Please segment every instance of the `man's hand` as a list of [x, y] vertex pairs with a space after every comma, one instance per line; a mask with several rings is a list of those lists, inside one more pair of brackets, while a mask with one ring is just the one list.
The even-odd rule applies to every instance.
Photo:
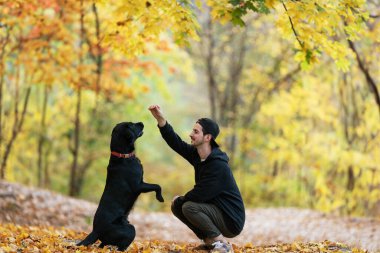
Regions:
[[163, 114], [159, 105], [152, 105], [148, 108], [152, 114], [156, 119], [158, 123], [159, 127], [163, 127], [166, 123], [166, 119], [164, 118]]

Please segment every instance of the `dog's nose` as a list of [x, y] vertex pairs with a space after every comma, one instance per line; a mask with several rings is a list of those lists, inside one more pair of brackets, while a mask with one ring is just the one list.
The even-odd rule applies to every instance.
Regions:
[[136, 124], [142, 127], [144, 127], [144, 124], [141, 122], [140, 122], [136, 123]]

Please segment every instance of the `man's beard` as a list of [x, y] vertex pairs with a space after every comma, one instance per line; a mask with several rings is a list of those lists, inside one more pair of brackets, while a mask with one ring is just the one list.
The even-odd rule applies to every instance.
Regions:
[[191, 144], [193, 147], [197, 147], [202, 145], [203, 143], [204, 145], [204, 141], [197, 142], [191, 139]]

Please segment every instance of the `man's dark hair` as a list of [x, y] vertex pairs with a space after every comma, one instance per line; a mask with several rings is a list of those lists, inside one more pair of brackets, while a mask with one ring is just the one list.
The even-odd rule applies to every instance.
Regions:
[[215, 140], [219, 134], [220, 131], [217, 123], [211, 119], [207, 118], [199, 118], [196, 123], [200, 124], [202, 126], [202, 130], [203, 134], [210, 134], [212, 137], [211, 142], [210, 142], [213, 147], [219, 147]]

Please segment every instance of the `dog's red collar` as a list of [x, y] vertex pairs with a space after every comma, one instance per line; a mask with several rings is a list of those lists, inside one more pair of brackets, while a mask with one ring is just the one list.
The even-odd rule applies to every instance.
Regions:
[[110, 153], [114, 156], [115, 156], [119, 158], [130, 158], [135, 156], [135, 153], [134, 152], [126, 154], [123, 154], [113, 151]]

